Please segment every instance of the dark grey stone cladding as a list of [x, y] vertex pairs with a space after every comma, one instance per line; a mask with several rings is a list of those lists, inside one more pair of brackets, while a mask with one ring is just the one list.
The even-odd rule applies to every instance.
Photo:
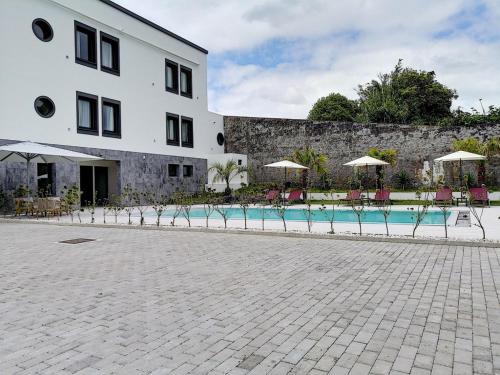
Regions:
[[[118, 193], [128, 184], [134, 188], [144, 191], [158, 191], [164, 194], [170, 194], [175, 191], [182, 189], [186, 191], [197, 191], [207, 182], [207, 163], [206, 159], [133, 152], [50, 144], [52, 146], [66, 149], [101, 157], [106, 160], [117, 162], [118, 184], [117, 189]], [[4, 192], [11, 192], [26, 182], [26, 164], [15, 162], [0, 162], [0, 186]], [[80, 176], [78, 163], [68, 162], [55, 163], [55, 190], [57, 194], [66, 186], [79, 185]], [[168, 164], [180, 164], [180, 177], [168, 177]], [[30, 189], [36, 192], [36, 184], [35, 180], [36, 170], [35, 163], [30, 164]], [[193, 177], [182, 177], [182, 165], [193, 165]], [[15, 143], [16, 141], [0, 139], [0, 145]]]
[[[481, 125], [470, 127], [454, 127], [424, 126], [393, 124], [368, 124], [333, 122], [316, 122], [305, 120], [270, 118], [261, 118], [224, 116], [225, 144], [226, 152], [248, 154], [248, 164], [252, 169], [251, 179], [256, 182], [283, 181], [283, 171], [262, 167], [264, 165], [290, 156], [295, 149], [308, 145], [329, 156], [329, 169], [339, 183], [345, 182], [347, 176], [352, 175], [352, 168], [343, 166], [344, 163], [364, 155], [373, 147], [382, 149], [393, 148], [399, 151], [398, 164], [395, 168], [388, 168], [388, 178], [396, 171], [405, 170], [414, 177], [423, 167], [424, 161], [430, 161], [452, 151], [453, 140], [472, 136], [483, 140], [500, 135], [500, 124], [492, 125]], [[500, 157], [495, 157], [487, 164], [487, 171], [492, 172], [496, 175], [496, 185], [500, 184]], [[469, 163], [468, 168], [476, 168]]]

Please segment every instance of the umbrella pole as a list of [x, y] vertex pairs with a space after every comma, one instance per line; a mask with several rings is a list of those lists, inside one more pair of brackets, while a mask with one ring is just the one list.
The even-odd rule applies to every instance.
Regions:
[[[366, 171], [366, 182], [369, 182], [368, 181], [368, 165], [367, 163], [365, 167]], [[366, 186], [366, 190], [368, 202], [369, 202], [369, 190], [368, 186], [367, 186]], [[367, 183], [367, 185], [369, 184]]]
[[26, 179], [26, 183], [28, 199], [30, 196], [30, 189], [29, 185], [30, 181], [29, 171], [30, 159], [28, 158], [26, 158], [26, 175], [27, 173]]

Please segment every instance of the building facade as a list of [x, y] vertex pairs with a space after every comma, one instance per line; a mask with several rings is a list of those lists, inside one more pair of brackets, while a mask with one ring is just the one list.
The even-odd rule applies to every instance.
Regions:
[[[102, 161], [87, 163], [59, 163], [52, 165], [32, 165], [30, 189], [35, 191], [41, 187], [48, 187], [56, 195], [65, 186], [79, 185], [86, 200], [104, 198], [120, 192], [126, 184], [139, 189], [154, 189], [167, 193], [181, 188], [193, 191], [207, 183], [207, 169], [213, 155], [218, 161], [224, 151], [223, 117], [207, 110], [207, 54], [206, 50], [108, 0], [3, 0], [0, 4], [0, 35], [2, 47], [0, 66], [0, 144], [27, 141], [38, 142], [102, 157]], [[26, 179], [25, 164], [2, 162], [0, 166], [0, 177], [4, 191], [14, 189]]]

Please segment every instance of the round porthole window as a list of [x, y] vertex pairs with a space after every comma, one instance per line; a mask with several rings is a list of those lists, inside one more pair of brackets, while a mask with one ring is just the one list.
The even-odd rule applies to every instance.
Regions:
[[36, 37], [40, 40], [44, 42], [49, 42], [53, 37], [53, 31], [51, 26], [46, 20], [39, 18], [33, 21], [32, 25], [32, 29]]
[[40, 96], [35, 100], [34, 105], [36, 111], [41, 117], [48, 118], [52, 116], [55, 112], [55, 106], [53, 101], [49, 98], [45, 96]]
[[217, 142], [221, 147], [224, 143], [225, 139], [223, 134], [222, 133], [218, 133], [217, 136]]

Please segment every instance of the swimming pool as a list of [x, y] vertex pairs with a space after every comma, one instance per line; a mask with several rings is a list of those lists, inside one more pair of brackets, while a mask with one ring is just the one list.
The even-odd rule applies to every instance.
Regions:
[[[397, 224], [411, 224], [415, 222], [416, 212], [409, 210], [392, 210], [388, 218], [388, 223]], [[274, 208], [249, 208], [247, 214], [247, 220], [262, 220], [263, 215], [265, 220], [281, 220]], [[335, 209], [334, 222], [353, 222], [357, 223], [357, 215], [350, 209]], [[384, 223], [384, 217], [381, 211], [377, 210], [367, 210], [362, 213], [361, 219], [363, 223]], [[444, 216], [441, 211], [428, 211], [423, 219], [422, 224], [429, 225], [443, 225]], [[303, 209], [289, 208], [285, 214], [285, 221], [307, 221], [306, 217], [306, 213]], [[329, 222], [332, 214], [332, 209], [321, 211], [318, 209], [313, 209], [312, 222]], [[244, 219], [243, 209], [236, 207], [224, 208], [229, 220], [234, 219]], [[190, 214], [191, 218], [205, 218], [206, 214], [203, 208], [193, 207]], [[163, 213], [162, 217], [172, 217], [174, 210], [169, 209]], [[213, 212], [209, 217], [213, 219], [222, 219], [222, 216], [217, 212]], [[154, 216], [154, 212], [149, 211], [147, 216]], [[447, 211], [447, 219], [451, 213]]]

